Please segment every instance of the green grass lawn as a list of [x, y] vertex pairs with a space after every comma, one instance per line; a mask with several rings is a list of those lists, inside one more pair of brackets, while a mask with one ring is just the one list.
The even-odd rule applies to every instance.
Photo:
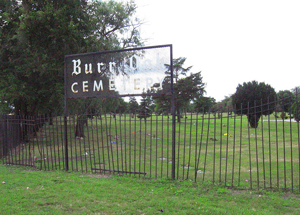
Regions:
[[31, 168], [4, 165], [0, 164], [0, 191], [1, 189], [0, 202], [1, 214], [163, 214], [280, 214], [300, 214], [300, 197], [298, 193], [268, 190], [232, 190], [220, 185], [214, 185], [206, 183], [196, 183], [189, 181], [153, 180], [118, 176], [109, 176], [93, 174], [85, 174], [72, 172], [68, 173], [61, 171], [42, 171]]

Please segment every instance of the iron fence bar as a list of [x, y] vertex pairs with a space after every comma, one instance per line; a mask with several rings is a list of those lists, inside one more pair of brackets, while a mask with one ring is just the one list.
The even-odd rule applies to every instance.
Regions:
[[[71, 167], [73, 171], [74, 169], [74, 161], [73, 157], [75, 157], [75, 170], [78, 171], [82, 171], [84, 167], [83, 166], [83, 155], [82, 148], [80, 142], [80, 137], [77, 137], [76, 135], [77, 123], [78, 119], [77, 118], [76, 120], [74, 115], [73, 117], [69, 118], [70, 122], [72, 119], [73, 123], [71, 121], [70, 123], [71, 126], [72, 124], [73, 126], [69, 128], [69, 137], [71, 141], [72, 139], [72, 132], [76, 139], [74, 139], [75, 144], [70, 144]], [[78, 158], [79, 156], [80, 164], [80, 168], [78, 162]], [[77, 145], [78, 144], [79, 151], [79, 155], [78, 157], [78, 152]], [[72, 127], [76, 129], [74, 131], [73, 133], [72, 131]], [[74, 150], [74, 156], [73, 153], [73, 148]], [[79, 141], [79, 145], [78, 143]]]
[[142, 127], [141, 118], [139, 118], [139, 132], [138, 130], [139, 136], [139, 156], [138, 154], [139, 158], [138, 167], [138, 172], [141, 172], [141, 161], [142, 157], [141, 159], [142, 149], [142, 134], [141, 130], [142, 132]]
[[[190, 132], [189, 137], [190, 135], [189, 144], [189, 154], [188, 165], [190, 168], [191, 156], [192, 144], [191, 146], [192, 142], [192, 132], [193, 114], [191, 110], [190, 117]], [[189, 178], [189, 169], [188, 167], [187, 178]]]
[[[144, 132], [144, 140], [145, 138], [144, 143], [144, 162], [143, 160], [144, 164], [144, 171], [142, 172], [146, 172], [146, 159], [147, 145], [147, 128], [146, 117], [144, 120], [145, 127]], [[142, 137], [142, 132], [141, 135]], [[145, 114], [146, 116], [146, 113]]]
[[137, 174], [141, 175], [145, 175], [148, 173], [142, 172], [134, 172], [124, 171], [116, 170], [106, 169], [96, 168], [92, 168], [92, 170], [99, 170], [105, 172], [124, 173]]
[[[101, 162], [101, 157], [102, 157], [104, 156], [101, 156], [100, 149], [100, 148], [104, 149], [100, 146], [99, 136], [99, 132], [98, 119], [98, 113], [94, 115], [97, 115], [92, 117], [95, 117], [95, 128], [97, 132], [96, 133], [96, 144], [97, 142], [96, 146], [97, 156], [98, 154], [97, 159], [96, 161], [96, 155], [94, 155], [95, 162], [94, 165], [95, 166], [99, 165], [100, 168], [100, 164], [101, 166], [103, 162]], [[103, 137], [101, 142], [102, 142], [103, 145]], [[95, 151], [94, 153], [96, 153]]]
[[47, 129], [48, 131], [46, 124], [45, 126], [45, 140], [43, 144], [43, 147], [46, 151], [46, 157], [43, 158], [45, 162], [45, 167], [46, 165], [47, 170], [50, 170], [49, 157], [49, 152], [47, 143], [50, 142], [49, 138], [49, 134], [47, 133]]
[[194, 180], [196, 183], [197, 175], [197, 170], [198, 172], [197, 165], [197, 158], [198, 142], [198, 111], [196, 114], [196, 119], [195, 119], [196, 121], [194, 125], [195, 125], [195, 149], [194, 153], [195, 151], [194, 158], [195, 158], [194, 163], [195, 170], [194, 173]]
[[[250, 178], [250, 187], [252, 190], [252, 172], [251, 157], [251, 146], [250, 133], [249, 122], [247, 123], [248, 127], [247, 125], [248, 131], [248, 142], [249, 156], [248, 154], [249, 158], [249, 164], [250, 170], [249, 168]], [[248, 116], [250, 111], [250, 105], [248, 101]]]
[[180, 167], [179, 168], [180, 162], [180, 148], [181, 132], [181, 123], [177, 123], [178, 127], [178, 135], [177, 142], [178, 140], [177, 145], [177, 179], [179, 179]]
[[[293, 163], [293, 149], [292, 151], [293, 145], [293, 141], [292, 126], [293, 128], [292, 123], [292, 119], [289, 113], [289, 120], [290, 118], [289, 122], [290, 132], [289, 130], [290, 134], [290, 149], [291, 147], [290, 151], [291, 161], [290, 159], [291, 163], [291, 189], [293, 192], [294, 188], [294, 179], [293, 172], [294, 174]], [[290, 107], [292, 106], [291, 101], [291, 100], [290, 98], [288, 102]]]
[[279, 189], [279, 153], [278, 138], [278, 121], [276, 116], [275, 121], [275, 127], [276, 143], [276, 161], [277, 167], [276, 165], [277, 171], [277, 186]]
[[[291, 186], [292, 192], [294, 188], [294, 184], [293, 169], [293, 149], [292, 151], [293, 147], [293, 142], [292, 127], [292, 121], [291, 116], [289, 122], [290, 126], [289, 125], [290, 129], [290, 147], [291, 161], [290, 159], [291, 163]], [[292, 104], [288, 105], [291, 106], [291, 105]]]
[[151, 49], [161, 48], [170, 47], [168, 48], [172, 49], [172, 45], [171, 44], [168, 44], [164, 45], [159, 45], [153, 46], [141, 47], [131, 48], [116, 50], [109, 50], [97, 52], [83, 53], [67, 55], [66, 54], [65, 58], [70, 57], [76, 57], [84, 55], [85, 56], [99, 54], [104, 54], [115, 53], [126, 52], [142, 50]]
[[227, 185], [227, 181], [228, 169], [228, 151], [229, 145], [228, 147], [229, 141], [229, 135], [230, 137], [229, 130], [229, 109], [228, 107], [227, 114], [227, 123], [226, 127], [227, 126], [226, 130], [227, 134], [226, 139], [226, 150], [225, 165], [225, 186]]
[[129, 119], [129, 135], [128, 133], [129, 137], [129, 141], [130, 139], [129, 146], [129, 156], [128, 154], [129, 158], [129, 173], [131, 170], [131, 165], [132, 167], [131, 160], [131, 155], [132, 157], [131, 153], [132, 149], [131, 151], [132, 146], [131, 148], [132, 143], [131, 130], [132, 125], [131, 122], [131, 118], [132, 114], [131, 112]]
[[[264, 143], [264, 118], [263, 114], [262, 114], [261, 119], [261, 129], [262, 145], [262, 156], [263, 168], [262, 172], [263, 170], [263, 180], [264, 188], [266, 188], [266, 175], [265, 162], [265, 158]], [[264, 113], [263, 112], [263, 103], [261, 98], [261, 113]]]
[[[220, 137], [220, 151], [219, 166], [219, 183], [221, 183], [222, 179], [222, 157], [223, 141], [223, 116], [221, 111], [220, 116], [221, 116], [220, 121], [220, 135], [219, 133]], [[214, 135], [214, 139], [216, 139], [215, 133]]]
[[[66, 112], [65, 110], [64, 119], [64, 140], [65, 148], [64, 146], [65, 154], [65, 170], [68, 171], [69, 169], [69, 164], [68, 166], [69, 162], [68, 157], [69, 156], [68, 153], [68, 139], [67, 124], [67, 117]], [[65, 108], [66, 110], [66, 107]]]
[[233, 129], [234, 127], [233, 132], [234, 132], [233, 135], [233, 158], [232, 167], [232, 171], [231, 186], [233, 187], [234, 180], [235, 170], [235, 152], [236, 148], [235, 150], [236, 146], [236, 114], [234, 114], [234, 116], [233, 121], [234, 119], [233, 125]]
[[[163, 176], [163, 172], [164, 156], [164, 117], [161, 117], [162, 121], [161, 119], [161, 179]], [[167, 164], [168, 158], [166, 161], [167, 165], [168, 163]], [[156, 116], [157, 118], [159, 117], [157, 116]]]
[[[37, 138], [37, 142], [36, 142], [39, 153], [40, 159], [40, 169], [43, 169], [44, 155], [44, 148], [42, 144], [44, 138], [43, 135], [42, 130], [40, 133], [40, 138]], [[46, 169], [45, 166], [44, 164], [44, 169]]]
[[[14, 145], [15, 147], [14, 149], [15, 161], [18, 165], [19, 164], [20, 156], [21, 145], [19, 143], [17, 146]], [[27, 125], [26, 124], [23, 118], [20, 119], [20, 120], [22, 124], [21, 136], [22, 144], [25, 139], [24, 134], [25, 131], [24, 131]], [[16, 147], [18, 146], [19, 146], [18, 148]]]
[[91, 149], [90, 146], [90, 134], [89, 130], [88, 121], [86, 113], [84, 113], [84, 118], [82, 120], [83, 126], [83, 128], [86, 121], [86, 131], [87, 135], [84, 136], [82, 140], [83, 145], [84, 149], [85, 165], [85, 172], [87, 173], [89, 169], [88, 163], [89, 161], [91, 165], [92, 164], [92, 160], [90, 154]]
[[[122, 171], [127, 171], [125, 170], [124, 169], [124, 158], [123, 153], [124, 155], [123, 146], [123, 140], [122, 136], [123, 138], [122, 129], [122, 123], [123, 119], [122, 118], [123, 114], [119, 113], [119, 136], [116, 137], [116, 141], [119, 145], [120, 143], [121, 157], [121, 167]], [[126, 145], [125, 144], [125, 149], [126, 149]], [[126, 120], [124, 117], [124, 121]], [[126, 166], [125, 164], [125, 168], [126, 170]], [[125, 151], [126, 154], [126, 150]]]
[[[213, 143], [213, 179], [212, 183], [214, 184], [215, 183], [215, 179], [216, 165], [216, 140], [215, 142], [216, 138], [216, 123], [217, 125], [216, 121], [217, 123], [216, 119], [216, 115], [215, 113], [214, 120], [214, 128]], [[221, 152], [220, 154], [220, 162], [221, 160]], [[219, 169], [221, 166], [220, 164], [220, 166]]]
[[[182, 173], [182, 177], [184, 180], [185, 170], [186, 165], [185, 162], [186, 155], [185, 157], [186, 149], [186, 126], [187, 128], [186, 124], [187, 124], [186, 112], [185, 110], [184, 117], [184, 125], [183, 140], [183, 158], [182, 169], [183, 169]], [[178, 145], [180, 145], [179, 142]], [[189, 168], [188, 165], [187, 167]]]
[[298, 190], [300, 190], [300, 136], [299, 127], [300, 129], [299, 122], [299, 103], [298, 92], [298, 88], [296, 88], [296, 99], [295, 103], [296, 107], [296, 115], [298, 119], [297, 124], [297, 136], [298, 152], [298, 183], [299, 181], [298, 186]]
[[112, 138], [111, 127], [112, 127], [111, 120], [111, 116], [109, 116], [109, 130], [108, 128], [109, 133], [109, 137], [108, 139], [110, 148], [111, 156], [112, 170], [116, 169], [115, 168], [115, 159], [113, 147], [111, 140], [112, 142], [111, 136]]
[[203, 111], [202, 120], [201, 131], [200, 135], [201, 135], [200, 141], [200, 145], [198, 153], [198, 154], [197, 158], [198, 156], [197, 167], [196, 176], [195, 176], [197, 179], [197, 174], [199, 170], [199, 166], [201, 153], [202, 145], [203, 136], [204, 134], [203, 135], [204, 121], [204, 109]]
[[[49, 146], [46, 146], [50, 148], [50, 157], [51, 155], [50, 161], [48, 159], [48, 164], [49, 162], [51, 163], [52, 171], [54, 168], [54, 162], [53, 162], [55, 159], [55, 153], [53, 153], [54, 148], [55, 146], [55, 142], [52, 135], [51, 134], [51, 127], [49, 122], [46, 124], [48, 124], [48, 128], [49, 140]], [[52, 146], [53, 144], [53, 148]], [[45, 115], [44, 116], [45, 118]]]
[[[151, 179], [152, 175], [152, 147], [153, 127], [152, 129], [153, 123], [153, 117], [151, 114], [150, 121], [150, 128], [149, 133], [150, 131], [149, 147], [149, 154], [150, 152], [149, 159], [149, 176]], [[156, 118], [157, 120], [157, 115]]]
[[158, 117], [156, 117], [155, 128], [155, 178], [159, 177], [158, 176]]
[[[96, 154], [99, 158], [99, 153], [98, 154], [96, 153], [100, 151], [99, 150], [99, 144], [98, 139], [96, 135], [96, 145], [97, 149], [96, 151], [95, 144], [95, 138], [94, 131], [95, 129], [94, 124], [94, 117], [93, 115], [89, 116], [91, 117], [90, 122], [91, 120], [91, 131], [92, 145], [93, 153], [90, 152], [90, 157], [92, 157], [93, 161], [93, 163], [91, 163], [91, 166], [95, 166], [96, 160]], [[97, 123], [97, 118], [95, 121], [96, 121], [95, 123]]]
[[[271, 150], [272, 152], [271, 143], [271, 128], [270, 117], [270, 113], [268, 116], [268, 126], [269, 130], [268, 128], [269, 145], [269, 163], [270, 179], [269, 177], [270, 183], [270, 187], [274, 186], [272, 184], [272, 154]], [[270, 104], [269, 106], [270, 102], [269, 97], [268, 98], [268, 110], [270, 110]]]
[[[11, 134], [10, 129], [10, 127], [8, 123], [8, 121], [7, 119], [6, 126], [6, 127], [8, 131], [9, 132], [6, 132], [10, 134], [6, 134], [6, 139], [8, 147], [8, 163], [13, 163], [12, 152], [13, 154], [13, 146], [11, 142], [12, 141], [8, 142], [8, 136], [11, 136], [13, 140], [15, 139], [15, 135], [11, 135], [10, 132]], [[20, 123], [18, 122], [17, 132], [15, 132], [19, 135], [18, 136], [20, 135], [19, 127]], [[16, 116], [17, 119], [20, 116]]]
[[[167, 122], [167, 178], [169, 178], [169, 165], [168, 165], [170, 161], [169, 158], [170, 154], [169, 156], [170, 148], [170, 143], [169, 145], [170, 141], [170, 122], [169, 117], [168, 115]], [[172, 134], [171, 137], [172, 139]], [[172, 142], [171, 143], [172, 145]], [[172, 168], [171, 169], [172, 171]]]
[[[109, 160], [109, 158], [109, 154], [107, 155], [108, 157], [107, 159], [105, 159], [105, 150], [106, 152], [105, 148], [107, 148], [107, 151], [109, 151], [108, 149], [108, 145], [106, 140], [106, 147], [105, 144], [105, 138], [104, 140], [105, 135], [103, 134], [104, 132], [104, 128], [103, 124], [102, 115], [103, 115], [101, 109], [100, 112], [101, 110], [100, 117], [100, 123], [101, 135], [102, 151], [102, 160], [103, 168], [106, 169], [107, 164], [106, 160], [108, 160]], [[100, 161], [99, 166], [101, 166], [101, 162]]]
[[[59, 135], [57, 135], [56, 138], [57, 144], [58, 160], [58, 167], [60, 171], [61, 168], [61, 162], [60, 151], [61, 145], [59, 139]], [[59, 134], [59, 129], [60, 125], [58, 121], [58, 117], [55, 117], [56, 129], [56, 133]]]
[[254, 130], [255, 134], [255, 151], [256, 157], [255, 155], [256, 161], [256, 168], [257, 184], [257, 188], [258, 190], [260, 186], [259, 171], [259, 167], [258, 150], [258, 144], [257, 129], [258, 125], [257, 112], [257, 105], [255, 100], [254, 102], [254, 108], [255, 124], [255, 132]]
[[[124, 148], [125, 153], [124, 157], [125, 161], [125, 171], [128, 171], [128, 167], [127, 156], [127, 128], [129, 128], [125, 125], [127, 125], [127, 119], [128, 115], [127, 117], [126, 113], [124, 113], [124, 134], [123, 132], [124, 138], [122, 138], [122, 143], [124, 140], [124, 144], [125, 150]], [[130, 118], [130, 115], [129, 116]]]
[[175, 164], [176, 148], [176, 132], [175, 109], [175, 99], [174, 92], [173, 67], [173, 48], [171, 44], [170, 47], [170, 61], [171, 85], [171, 104], [172, 122], [172, 177], [173, 181], [175, 178], [175, 174], [176, 168]]
[[207, 124], [208, 122], [207, 131], [206, 143], [205, 150], [205, 155], [203, 169], [203, 177], [202, 181], [204, 181], [206, 172], [206, 163], [207, 159], [208, 145], [209, 136], [210, 126], [210, 111], [208, 114], [208, 120]]
[[138, 172], [136, 170], [136, 161], [137, 161], [136, 159], [137, 155], [136, 150], [137, 152], [137, 127], [136, 118], [136, 114], [135, 112], [134, 121], [134, 172]]
[[[242, 143], [243, 131], [242, 133], [243, 129], [242, 131], [243, 125], [242, 126], [243, 122], [242, 124], [243, 120], [243, 104], [241, 104], [240, 120], [240, 138], [239, 142], [240, 140], [239, 149], [239, 166], [238, 170], [239, 168], [238, 173], [239, 171], [238, 175], [239, 173], [238, 180], [238, 184], [240, 187], [241, 171], [241, 166], [242, 160], [241, 162], [242, 156]], [[235, 108], [236, 110], [236, 106], [235, 104]]]
[[284, 164], [283, 162], [284, 168], [284, 173], [283, 171], [284, 177], [284, 187], [286, 190], [286, 150], [285, 146], [286, 148], [285, 131], [285, 121], [283, 118], [282, 123], [282, 128], [283, 134], [282, 132], [283, 143], [282, 141], [283, 149], [283, 158], [284, 162], [283, 160]]
[[113, 142], [115, 144], [116, 148], [116, 156], [117, 164], [116, 162], [118, 172], [120, 170], [119, 157], [119, 143], [117, 139], [116, 139], [118, 135], [117, 129], [118, 131], [117, 126], [116, 113], [113, 113], [113, 119], [114, 123], [115, 133], [114, 132], [115, 138], [114, 136], [115, 141], [112, 141], [111, 139], [111, 145], [113, 145]]
[[[34, 167], [35, 163], [35, 160], [33, 156], [34, 152], [33, 150], [34, 150], [35, 139], [39, 138], [38, 137], [38, 133], [37, 135], [38, 132], [36, 126], [33, 127], [33, 132], [34, 136], [33, 136], [32, 140], [29, 141], [28, 146], [27, 148], [26, 146], [26, 155], [28, 151], [28, 156], [25, 157], [28, 157], [28, 164], [33, 165]], [[39, 119], [36, 119], [37, 123]]]

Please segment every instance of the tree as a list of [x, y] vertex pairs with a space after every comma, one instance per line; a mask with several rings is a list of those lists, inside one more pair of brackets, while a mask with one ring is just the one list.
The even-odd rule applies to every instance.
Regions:
[[37, 112], [51, 112], [60, 102], [63, 95], [63, 56], [68, 53], [78, 52], [79, 48], [86, 46], [85, 38], [88, 34], [89, 30], [87, 25], [88, 19], [86, 12], [87, 4], [83, 1], [33, 1], [24, 0], [15, 6], [14, 9], [3, 11], [2, 16], [4, 25], [2, 29], [1, 39], [0, 68], [0, 86], [1, 90], [0, 94], [4, 96], [7, 102], [14, 107], [15, 114], [34, 116]]
[[[234, 110], [233, 111], [232, 100], [232, 96], [225, 96], [225, 97], [222, 101], [215, 103], [211, 109], [211, 112], [215, 114], [218, 113], [228, 112], [229, 115], [231, 115], [231, 114]], [[219, 113], [218, 116], [221, 116]]]
[[[205, 91], [204, 89], [205, 85], [202, 80], [201, 72], [197, 72], [199, 73], [192, 74], [184, 78], [179, 79], [174, 85], [175, 110], [177, 117], [177, 121], [180, 122], [181, 114], [181, 109], [188, 105], [190, 101], [198, 97], [202, 96]], [[158, 110], [162, 113], [163, 112], [169, 112], [171, 109], [171, 97], [166, 94], [171, 92], [170, 91], [171, 79], [167, 76], [164, 80], [162, 84], [162, 89], [161, 89], [156, 92], [162, 95], [156, 96], [154, 98], [157, 108], [156, 106], [156, 110]]]
[[[18, 115], [29, 116], [34, 116], [40, 113], [51, 113], [56, 111], [62, 111], [64, 91], [64, 55], [71, 54], [103, 50], [116, 49], [137, 46], [141, 44], [138, 30], [139, 22], [132, 19], [136, 7], [133, 2], [126, 3], [111, 1], [65, 0], [24, 0], [20, 1], [12, 0], [3, 0], [0, 4], [1, 8], [0, 19], [0, 94], [1, 102], [5, 102], [8, 107], [13, 107], [14, 113]], [[81, 115], [85, 115], [90, 110], [84, 110]], [[81, 121], [85, 121], [85, 117], [79, 117]], [[82, 103], [88, 102], [84, 106], [88, 106], [89, 100]]]
[[129, 113], [134, 114], [136, 113], [139, 107], [139, 105], [135, 97], [130, 97], [129, 100], [128, 109]]
[[232, 95], [232, 103], [236, 114], [243, 114], [247, 115], [248, 121], [252, 128], [257, 128], [259, 119], [263, 115], [267, 115], [272, 114], [275, 108], [276, 94], [275, 89], [268, 85], [263, 82], [259, 83], [256, 80], [251, 82], [244, 82], [243, 85], [239, 84], [236, 90], [235, 94]]
[[291, 107], [291, 113], [293, 114], [294, 118], [296, 121], [297, 122], [299, 122], [300, 120], [300, 102], [298, 101], [296, 101], [296, 103], [295, 101]]
[[141, 119], [144, 119], [146, 122], [146, 118], [151, 117], [152, 113], [151, 106], [151, 100], [150, 96], [147, 96], [146, 93], [143, 93], [140, 105], [139, 106], [138, 113], [137, 117]]
[[69, 54], [130, 47], [140, 45], [141, 43], [137, 29], [138, 25], [132, 18], [136, 8], [135, 3], [125, 3], [110, 1], [65, 0], [23, 0], [19, 2], [12, 0], [6, 0], [1, 3], [0, 25], [1, 27], [0, 41], [1, 45], [0, 54], [0, 96], [10, 106], [14, 107], [15, 114], [32, 116], [38, 113], [54, 112], [57, 107], [62, 107], [63, 96], [64, 82], [64, 55]]
[[[179, 77], [179, 75], [185, 75], [186, 77], [186, 73], [193, 67], [191, 66], [184, 68], [183, 66], [186, 60], [186, 58], [182, 57], [178, 57], [180, 58], [173, 59], [173, 77], [175, 81], [175, 84], [178, 81]], [[167, 71], [164, 73], [167, 74], [169, 77], [171, 73], [171, 66], [169, 64], [165, 64]]]
[[214, 98], [210, 97], [200, 96], [201, 97], [197, 97], [194, 102], [194, 110], [198, 112], [201, 112], [206, 113], [216, 104], [216, 100]]
[[284, 119], [285, 119], [286, 114], [284, 113], [287, 112], [290, 114], [292, 104], [295, 102], [295, 96], [292, 92], [288, 90], [283, 90], [285, 91], [279, 91], [277, 94], [277, 101], [278, 107], [277, 109], [281, 111], [281, 118]]

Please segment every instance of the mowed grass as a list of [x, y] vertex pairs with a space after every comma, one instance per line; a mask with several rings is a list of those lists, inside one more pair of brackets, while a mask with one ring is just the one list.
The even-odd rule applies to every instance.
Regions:
[[[200, 182], [222, 184], [243, 189], [250, 188], [280, 188], [296, 190], [300, 190], [300, 170], [299, 163], [300, 149], [299, 124], [290, 120], [284, 121], [277, 119], [272, 115], [261, 118], [257, 129], [250, 128], [246, 116], [237, 116], [224, 114], [219, 117], [211, 114], [204, 115], [188, 113], [183, 115], [180, 123], [176, 123], [175, 146], [175, 178], [179, 180], [191, 179]], [[154, 116], [141, 120], [130, 115], [118, 115], [114, 116], [108, 114], [89, 119], [84, 128], [85, 137], [81, 139], [75, 139], [76, 117], [72, 116], [68, 117], [68, 142], [69, 170], [78, 171], [89, 173], [96, 172], [132, 174], [145, 178], [171, 178], [172, 160], [172, 118], [165, 116]], [[65, 154], [63, 122], [62, 118], [56, 117], [53, 121], [53, 125], [45, 124], [40, 130], [37, 137], [32, 139], [23, 151], [18, 153], [13, 153], [7, 158], [8, 162], [12, 160], [21, 163], [25, 160], [41, 169], [48, 170], [65, 168]], [[37, 162], [33, 161], [33, 155], [37, 157]]]
[[13, 166], [0, 164], [0, 191], [1, 189], [0, 202], [1, 214], [300, 214], [300, 199], [299, 193], [284, 192], [281, 190], [239, 190], [229, 189], [220, 185], [213, 185], [210, 183], [196, 183], [188, 180], [182, 181], [140, 179], [132, 177], [112, 176], [106, 176], [102, 175], [59, 171], [42, 171], [27, 167]]

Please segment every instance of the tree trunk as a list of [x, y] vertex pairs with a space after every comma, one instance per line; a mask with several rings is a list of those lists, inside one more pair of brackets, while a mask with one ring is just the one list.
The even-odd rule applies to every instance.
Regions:
[[179, 108], [176, 108], [177, 122], [180, 123], [181, 121], [181, 116]]
[[247, 115], [248, 121], [250, 125], [251, 128], [256, 128], [258, 127], [258, 123], [261, 116], [260, 112], [258, 115], [258, 113], [256, 114], [251, 114]]
[[76, 126], [75, 137], [78, 138], [83, 138], [85, 137], [84, 132], [84, 127], [85, 123], [87, 126], [87, 117], [84, 115], [80, 115], [80, 117], [79, 115], [77, 119]]

